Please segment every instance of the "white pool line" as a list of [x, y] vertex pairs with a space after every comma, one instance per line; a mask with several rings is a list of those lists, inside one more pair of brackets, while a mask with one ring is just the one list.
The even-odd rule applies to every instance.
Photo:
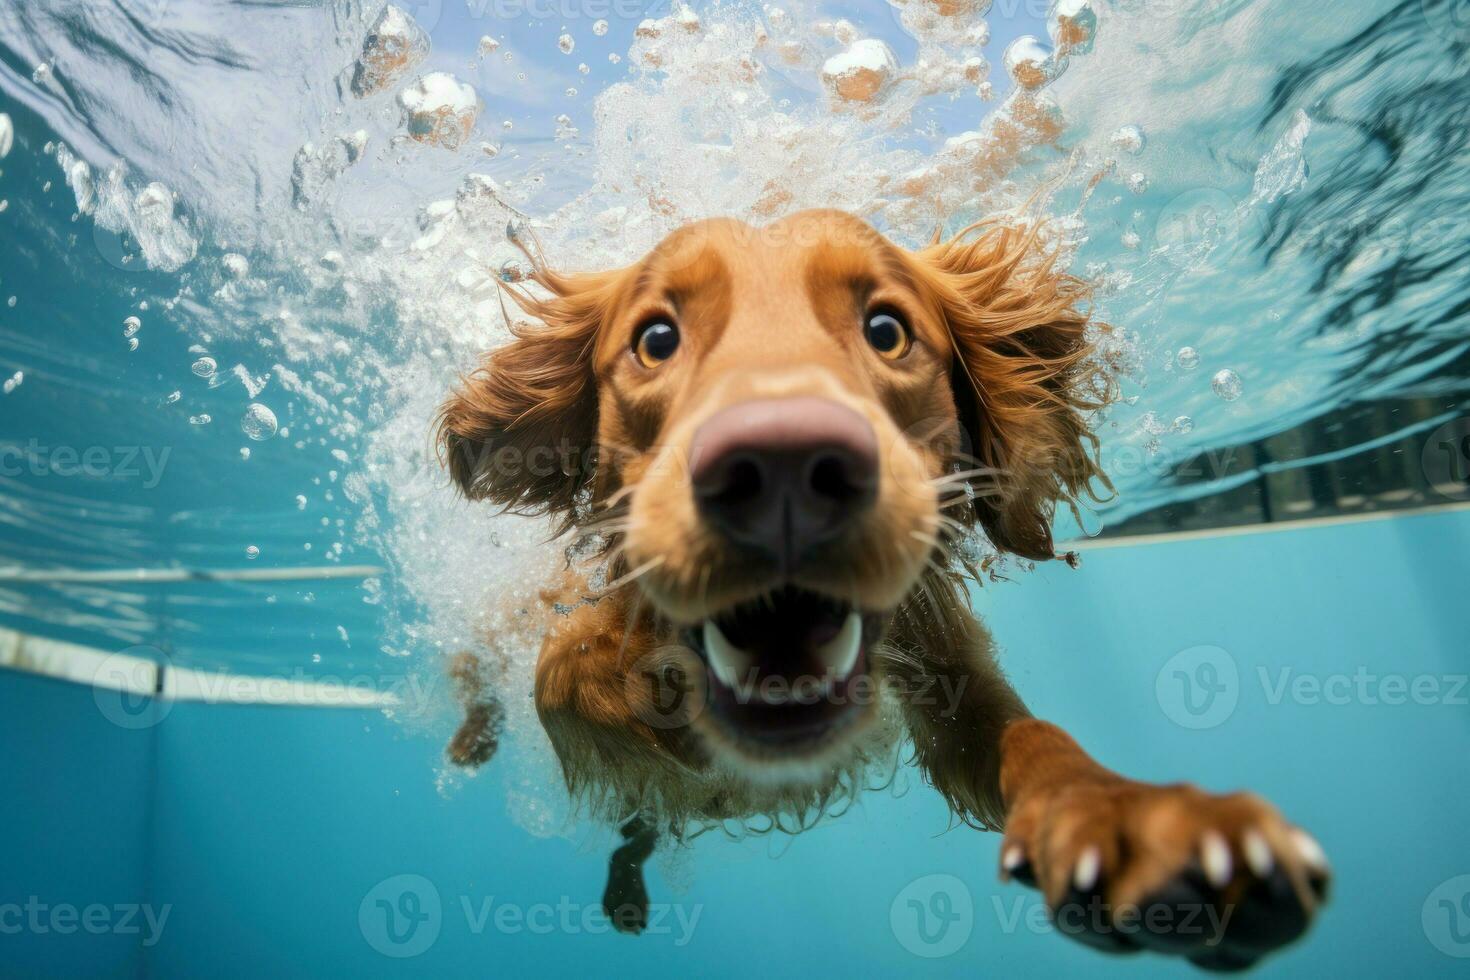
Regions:
[[[398, 705], [396, 695], [365, 686], [304, 679], [202, 671], [0, 628], [0, 667], [93, 687], [94, 692], [112, 691], [173, 702], [365, 708]], [[325, 566], [298, 568], [259, 568], [227, 570], [171, 569], [57, 570], [0, 569], [0, 581], [81, 582], [279, 581], [321, 578], [361, 578], [382, 574], [384, 569], [374, 566]], [[1101, 550], [1270, 533], [1283, 533], [1335, 526], [1470, 511], [1470, 502], [1425, 507], [1180, 532], [1068, 541], [1062, 550]]]
[[1280, 533], [1395, 519], [1405, 519], [1470, 510], [1470, 501], [1424, 507], [1392, 509], [1367, 513], [1349, 514], [1184, 531], [1096, 538], [1082, 538], [1057, 543], [1058, 551], [1097, 551], [1110, 549], [1164, 544], [1206, 539]]
[[125, 653], [116, 653], [0, 628], [0, 667], [90, 687], [97, 693], [116, 692], [164, 701], [341, 708], [386, 707], [400, 703], [396, 695], [362, 685], [310, 680], [298, 677], [258, 676], [195, 670]]
[[329, 566], [219, 569], [163, 568], [100, 569], [35, 569], [16, 567], [0, 568], [0, 582], [125, 583], [171, 583], [197, 581], [224, 581], [257, 582], [366, 578], [383, 574], [385, 569], [379, 566], [361, 565], [348, 566], [328, 565]]

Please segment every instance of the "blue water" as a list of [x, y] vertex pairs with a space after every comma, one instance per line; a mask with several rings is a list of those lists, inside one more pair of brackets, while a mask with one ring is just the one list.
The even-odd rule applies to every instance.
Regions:
[[[994, 2], [988, 14], [989, 98], [967, 86], [914, 98], [912, 113], [865, 119], [828, 114], [814, 68], [840, 43], [812, 25], [840, 15], [912, 66], [924, 50], [895, 6], [789, 4], [807, 53], [797, 67], [772, 60], [738, 105], [724, 98], [737, 84], [698, 71], [715, 53], [673, 48], [674, 78], [638, 68], [636, 24], [669, 11], [614, 3], [561, 5], [550, 20], [479, 0], [405, 3], [433, 40], [423, 64], [473, 84], [485, 105], [468, 144], [456, 152], [404, 143], [391, 97], [357, 101], [341, 88], [378, 3], [0, 0], [0, 107], [15, 129], [0, 181], [0, 380], [21, 376], [0, 401], [0, 627], [206, 670], [355, 682], [429, 696], [396, 713], [173, 705], [159, 724], [131, 733], [103, 721], [87, 688], [0, 673], [1, 717], [11, 745], [46, 740], [0, 765], [11, 810], [0, 896], [173, 904], [161, 942], [143, 949], [133, 936], [0, 935], [0, 975], [373, 974], [591, 970], [801, 975], [819, 970], [1016, 975], [1180, 969], [1152, 958], [1119, 964], [1007, 921], [992, 903], [1037, 900], [993, 883], [997, 838], [948, 828], [940, 800], [916, 782], [793, 841], [700, 842], [658, 865], [654, 897], [703, 911], [689, 941], [469, 928], [459, 900], [586, 906], [600, 894], [608, 836], [568, 818], [533, 726], [474, 780], [443, 771], [441, 745], [454, 726], [440, 656], [476, 634], [488, 596], [530, 587], [558, 555], [541, 526], [457, 504], [433, 461], [426, 423], [456, 372], [504, 334], [484, 284], [505, 260], [502, 211], [435, 212], [472, 173], [490, 175], [564, 262], [606, 263], [648, 242], [660, 222], [742, 210], [775, 178], [799, 206], [835, 204], [871, 215], [899, 241], [921, 241], [939, 215], [880, 179], [934, 167], [953, 224], [1053, 187], [1043, 207], [1069, 230], [1073, 269], [1097, 281], [1100, 312], [1121, 328], [1124, 401], [1097, 423], [1118, 497], [1059, 534], [1075, 538], [1224, 484], [1176, 485], [1170, 463], [1283, 431], [1334, 409], [1406, 396], [1435, 399], [1436, 414], [1385, 434], [1421, 438], [1470, 402], [1470, 151], [1465, 140], [1470, 43], [1461, 2], [1098, 2], [1098, 36], [1029, 107], [1059, 123], [1058, 137], [1007, 157], [987, 141], [1014, 92], [1001, 53], [1019, 35], [1047, 35], [1046, 5]], [[1139, 777], [1258, 789], [1319, 835], [1338, 867], [1337, 898], [1313, 935], [1263, 968], [1289, 975], [1455, 972], [1465, 948], [1428, 918], [1434, 888], [1467, 873], [1463, 768], [1470, 708], [1270, 699], [1283, 674], [1463, 676], [1463, 513], [1260, 535], [1085, 551], [1082, 569], [1022, 570], [975, 596], [1032, 710], [1065, 724], [1106, 763]], [[395, 875], [423, 875], [443, 902], [438, 940], [411, 960], [381, 956], [358, 908], [373, 887]], [[928, 959], [889, 912], [906, 885], [929, 874], [955, 875], [974, 907], [972, 935], [953, 956]], [[1214, 727], [1187, 728], [1157, 680], [1171, 659], [1203, 646], [1223, 649], [1237, 668], [1238, 705]], [[174, 569], [251, 572], [310, 568], [341, 575], [298, 581], [89, 582], [63, 573]], [[359, 130], [369, 135], [365, 157], [319, 186], [292, 185], [303, 151]], [[731, 30], [761, 15], [752, 4], [695, 5], [709, 30]], [[255, 442], [239, 424], [252, 401], [273, 411], [278, 434]], [[164, 187], [172, 220], [138, 204], [152, 182]], [[1244, 393], [1224, 401], [1210, 379], [1228, 368]], [[991, 147], [981, 161], [952, 164], [967, 139]], [[1146, 134], [1136, 155], [1114, 145], [1125, 125]], [[72, 160], [85, 164], [92, 199], [80, 194]]]
[[[5, 798], [27, 801], [5, 816], [6, 839], [29, 841], [25, 850], [7, 849], [6, 891], [52, 901], [170, 904], [160, 943], [143, 950], [138, 936], [0, 937], [12, 976], [195, 976], [204, 965], [218, 976], [451, 976], [525, 972], [800, 977], [817, 972], [934, 976], [1183, 975], [1187, 968], [1151, 956], [1113, 960], [1072, 944], [1039, 922], [1035, 893], [995, 881], [999, 837], [950, 827], [942, 801], [911, 779], [893, 793], [870, 793], [856, 810], [801, 836], [734, 843], [713, 835], [650, 868], [652, 900], [672, 905], [666, 930], [634, 939], [583, 926], [581, 916], [601, 895], [609, 835], [582, 826], [565, 838], [534, 839], [509, 819], [497, 785], [482, 778], [448, 801], [423, 777], [439, 756], [438, 740], [408, 735], [376, 713], [174, 704], [157, 725], [129, 732], [103, 721], [87, 689], [26, 677], [0, 685], [8, 731], [52, 733], [0, 773]], [[990, 589], [976, 600], [1006, 645], [1013, 681], [1040, 714], [1063, 721], [1108, 764], [1141, 777], [1261, 791], [1318, 834], [1335, 863], [1336, 895], [1307, 941], [1265, 962], [1260, 976], [1460, 976], [1450, 919], [1427, 900], [1441, 883], [1467, 873], [1464, 829], [1470, 806], [1461, 760], [1470, 744], [1470, 711], [1463, 702], [1420, 705], [1272, 698], [1283, 669], [1325, 681], [1362, 670], [1378, 679], [1465, 676], [1458, 576], [1470, 538], [1470, 518], [1445, 515], [1224, 539], [1093, 550], [1079, 572], [1063, 569]], [[1202, 644], [1226, 650], [1239, 675], [1209, 728], [1181, 728], [1179, 702], [1156, 681], [1178, 651]], [[963, 945], [939, 959], [893, 906], [913, 881], [952, 874], [951, 896], [970, 907]], [[404, 918], [394, 928], [418, 955], [393, 959], [386, 917], [358, 918], [368, 896], [409, 894], [439, 906], [415, 941]], [[532, 917], [494, 919], [502, 904]], [[1372, 575], [1360, 570], [1362, 555], [1375, 555]]]

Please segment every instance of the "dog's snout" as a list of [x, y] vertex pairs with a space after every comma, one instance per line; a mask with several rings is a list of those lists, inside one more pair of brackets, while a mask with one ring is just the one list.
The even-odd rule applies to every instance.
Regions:
[[748, 401], [717, 412], [696, 431], [691, 448], [693, 487], [700, 513], [711, 524], [735, 542], [764, 551], [789, 569], [814, 546], [837, 536], [872, 505], [878, 492], [878, 447], [873, 428], [860, 414], [831, 400], [816, 396]]

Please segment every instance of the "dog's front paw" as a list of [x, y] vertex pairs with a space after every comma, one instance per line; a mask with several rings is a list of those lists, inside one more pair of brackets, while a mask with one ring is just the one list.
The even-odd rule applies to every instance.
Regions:
[[1001, 857], [1001, 875], [1042, 889], [1058, 930], [1090, 946], [1118, 953], [1147, 949], [1184, 956], [1205, 969], [1232, 970], [1249, 967], [1264, 954], [1301, 936], [1326, 896], [1330, 872], [1323, 851], [1312, 837], [1286, 822], [1272, 805], [1251, 794], [1211, 795], [1187, 785], [1155, 786], [1116, 778], [1072, 785], [1020, 799], [1009, 816]]

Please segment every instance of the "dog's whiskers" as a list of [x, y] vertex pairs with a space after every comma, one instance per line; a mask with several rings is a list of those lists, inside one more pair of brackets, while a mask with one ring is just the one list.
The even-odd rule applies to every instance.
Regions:
[[635, 581], [642, 576], [663, 564], [666, 559], [661, 555], [646, 562], [629, 572], [606, 584], [597, 594], [601, 596], [605, 596]]
[[984, 466], [962, 471], [945, 473], [929, 481], [933, 485], [942, 485], [948, 483], [957, 483], [964, 482], [978, 476], [1001, 477], [1010, 475], [1008, 471], [993, 467]]

